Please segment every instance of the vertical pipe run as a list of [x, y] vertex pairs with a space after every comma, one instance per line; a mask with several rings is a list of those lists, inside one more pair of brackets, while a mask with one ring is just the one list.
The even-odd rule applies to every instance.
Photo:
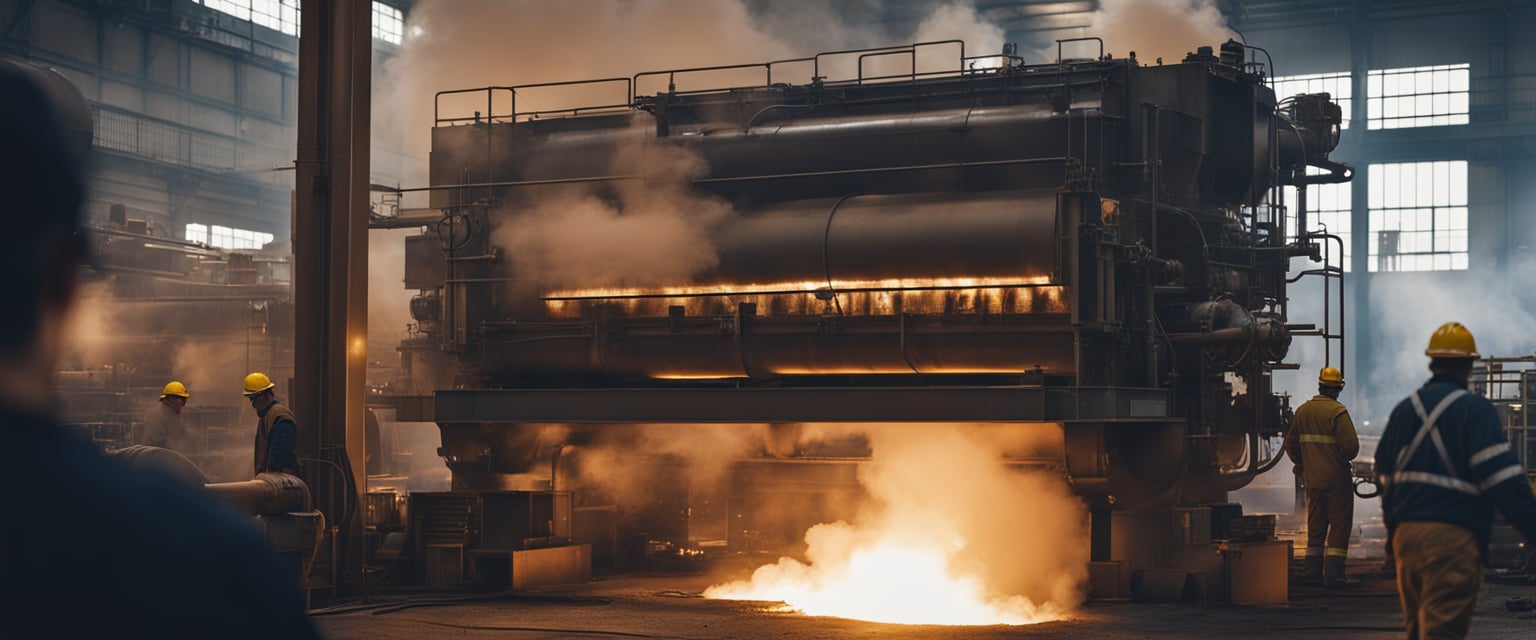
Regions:
[[364, 0], [304, 0], [301, 5], [300, 84], [294, 226], [295, 374], [290, 395], [301, 433], [300, 456], [336, 463], [340, 473], [316, 473], [313, 481], [321, 510], [339, 527], [331, 567], [344, 579], [359, 575], [363, 559], [361, 500], [365, 490], [364, 379], [366, 369], [367, 229], [369, 183], [371, 38], [371, 2]]

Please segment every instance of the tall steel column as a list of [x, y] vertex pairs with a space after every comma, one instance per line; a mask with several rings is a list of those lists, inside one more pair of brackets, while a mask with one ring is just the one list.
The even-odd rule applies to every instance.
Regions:
[[332, 527], [338, 527], [338, 557], [331, 560], [342, 581], [360, 573], [364, 553], [362, 499], [365, 483], [365, 416], [367, 241], [370, 130], [371, 0], [303, 0], [301, 7], [297, 167], [293, 240], [295, 255], [294, 291], [296, 322], [294, 379], [291, 394], [301, 436], [300, 455], [321, 460], [309, 473], [317, 503]]

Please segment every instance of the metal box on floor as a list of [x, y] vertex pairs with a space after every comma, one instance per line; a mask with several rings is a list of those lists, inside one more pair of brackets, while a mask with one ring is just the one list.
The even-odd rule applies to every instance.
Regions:
[[1119, 561], [1106, 561], [1102, 562], [1089, 562], [1090, 599], [1097, 601], [1122, 601], [1129, 600], [1131, 596], [1131, 568], [1129, 562]]
[[546, 586], [583, 583], [591, 579], [591, 546], [584, 544], [578, 544], [534, 549], [511, 551], [511, 588], [516, 591]]
[[1207, 507], [1188, 507], [1173, 509], [1173, 533], [1175, 543], [1183, 545], [1202, 545], [1211, 542], [1212, 526], [1211, 509]]
[[1240, 605], [1279, 605], [1288, 603], [1289, 562], [1292, 554], [1292, 544], [1289, 540], [1272, 542], [1232, 543], [1224, 545], [1222, 550], [1226, 564], [1226, 580], [1230, 603]]
[[424, 550], [424, 577], [426, 585], [434, 587], [456, 587], [467, 581], [465, 549], [462, 545], [440, 544], [428, 544]]
[[572, 536], [576, 542], [589, 544], [591, 548], [591, 565], [593, 571], [600, 574], [617, 571], [618, 544], [617, 531], [617, 509], [612, 506], [588, 506], [573, 508], [573, 517]]
[[481, 494], [480, 501], [481, 520], [479, 548], [489, 550], [512, 550], [563, 544], [571, 539], [571, 511], [572, 497], [569, 492], [536, 492], [510, 491]]

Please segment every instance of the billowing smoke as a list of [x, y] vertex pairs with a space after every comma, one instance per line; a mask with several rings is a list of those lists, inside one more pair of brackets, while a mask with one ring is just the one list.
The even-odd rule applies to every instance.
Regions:
[[917, 26], [912, 38], [913, 42], [926, 42], [953, 39], [965, 40], [967, 56], [996, 54], [1001, 52], [1005, 34], [1002, 28], [985, 20], [970, 2], [951, 1], [939, 6]]
[[682, 149], [661, 145], [643, 145], [638, 143], [614, 157], [611, 172], [618, 175], [644, 175], [645, 179], [619, 183], [616, 198], [606, 199], [582, 190], [549, 197], [535, 205], [504, 212], [495, 217], [502, 222], [491, 237], [504, 251], [516, 282], [536, 284], [543, 288], [652, 286], [683, 281], [715, 265], [717, 258], [710, 235], [711, 229], [730, 214], [730, 205], [721, 199], [690, 191], [690, 179], [703, 175], [706, 168], [696, 155]]
[[[251, 370], [263, 370], [282, 386], [291, 374], [290, 353], [279, 348], [276, 340], [255, 323], [248, 303], [214, 299], [202, 302], [157, 300], [149, 296], [118, 295], [112, 277], [84, 285], [66, 333], [67, 350], [60, 356], [58, 385], [65, 422], [133, 423], [142, 421], [155, 407], [162, 385], [171, 380], [181, 381], [191, 394], [184, 416], [196, 434], [207, 435], [181, 452], [196, 461], [210, 480], [223, 481], [249, 477], [249, 437], [239, 435], [255, 418], [241, 394], [241, 381]], [[219, 439], [220, 433], [198, 431], [202, 426], [229, 430], [230, 439]], [[123, 395], [103, 406], [103, 391]], [[280, 395], [286, 395], [286, 386], [279, 387]]]
[[1083, 600], [1088, 558], [1086, 511], [1059, 475], [1023, 471], [1004, 465], [996, 445], [980, 431], [932, 425], [884, 425], [868, 432], [873, 458], [859, 478], [872, 501], [854, 520], [822, 524], [807, 531], [805, 561], [785, 558], [756, 570], [750, 579], [709, 588], [706, 597], [782, 601], [805, 613], [913, 624], [1022, 624], [1063, 617]]
[[[1235, 36], [1213, 0], [1101, 0], [1086, 32], [1104, 39], [1105, 51], [1119, 57], [1126, 57], [1133, 51], [1144, 64], [1152, 64], [1158, 57], [1171, 64], [1182, 60], [1184, 54], [1201, 45], [1215, 46]], [[1086, 50], [1079, 48], [1076, 53], [1065, 52], [1066, 57], [1082, 57]], [[1049, 55], [1054, 58], [1054, 50]]]
[[[1424, 354], [1430, 335], [1444, 322], [1459, 321], [1473, 333], [1482, 356], [1525, 356], [1536, 352], [1536, 339], [1530, 328], [1536, 325], [1536, 295], [1517, 278], [1491, 279], [1464, 272], [1428, 272], [1424, 273], [1398, 273], [1374, 278], [1370, 294], [1370, 328], [1375, 366], [1365, 384], [1369, 385], [1366, 404], [1370, 413], [1384, 421], [1394, 406], [1431, 376], [1427, 368], [1430, 361]], [[1505, 268], [1510, 273], [1529, 273], [1536, 265], [1529, 259], [1514, 261]], [[1411, 301], [1412, 312], [1405, 311], [1405, 301]]]
[[[729, 486], [728, 473], [735, 461], [760, 453], [763, 443], [763, 424], [652, 424], [632, 427], [616, 427], [604, 429], [590, 442], [578, 447], [571, 453], [568, 472], [577, 485], [620, 504], [631, 505], [644, 504], [656, 496], [655, 480], [659, 469], [674, 468], [677, 478], [685, 478], [692, 491], [702, 493], [721, 490]], [[658, 465], [657, 460], [671, 458], [671, 465]]]
[[[430, 0], [415, 3], [409, 16], [406, 37], [397, 55], [385, 62], [375, 92], [375, 128], [404, 137], [402, 148], [425, 163], [436, 91], [496, 85], [510, 85], [627, 76], [646, 70], [751, 62], [788, 56], [787, 46], [757, 30], [745, 8], [736, 1], [687, 3], [652, 0], [628, 2], [549, 2], [541, 0]], [[517, 109], [558, 107], [558, 96], [522, 96]], [[528, 104], [547, 97], [553, 101], [543, 104]], [[615, 103], [625, 100], [620, 87]]]
[[[1000, 51], [1002, 30], [984, 21], [968, 1], [939, 3], [911, 34], [889, 34], [850, 17], [880, 9], [877, 3], [856, 11], [826, 3], [786, 6], [737, 0], [691, 3], [650, 0], [623, 2], [548, 2], [537, 0], [428, 0], [414, 4], [400, 51], [384, 63], [375, 85], [374, 129], [386, 145], [422, 162], [404, 170], [407, 180], [423, 181], [436, 92], [450, 89], [630, 76], [639, 71], [768, 61], [851, 47], [899, 44], [922, 40], [965, 39], [968, 53]], [[676, 282], [711, 267], [717, 260], [709, 239], [710, 227], [730, 213], [724, 202], [687, 193], [688, 180], [706, 170], [697, 158], [643, 144], [637, 131], [637, 145], [612, 162], [615, 174], [645, 174], [647, 180], [619, 185], [618, 194], [575, 191], [547, 197], [502, 219], [494, 238], [510, 260], [513, 278], [549, 287], [630, 286]], [[517, 111], [563, 108], [577, 104], [620, 103], [626, 98], [619, 84], [559, 91], [529, 90], [518, 93]], [[738, 72], [677, 77], [678, 89], [762, 83], [761, 69]], [[444, 99], [446, 115], [467, 115], [487, 108], [481, 95], [462, 101]], [[951, 49], [915, 61], [923, 71], [955, 66], [957, 50]], [[370, 323], [375, 343], [394, 343], [376, 331], [393, 331], [395, 324]], [[385, 265], [383, 251], [372, 260], [377, 280], [396, 270]], [[809, 82], [810, 66], [785, 71], [793, 82]], [[653, 93], [667, 88], [661, 80], [635, 87], [637, 93]], [[913, 60], [881, 61], [907, 73]], [[504, 98], [488, 107], [499, 114], [512, 108]], [[814, 39], [803, 29], [809, 20], [817, 23]], [[401, 296], [391, 296], [388, 304], [404, 307]], [[397, 292], [397, 282], [379, 282]]]

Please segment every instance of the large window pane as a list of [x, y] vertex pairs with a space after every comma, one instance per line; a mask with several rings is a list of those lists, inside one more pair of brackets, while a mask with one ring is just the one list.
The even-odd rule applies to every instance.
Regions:
[[1369, 269], [1374, 271], [1464, 270], [1468, 265], [1467, 161], [1443, 161], [1439, 162], [1376, 164], [1369, 166], [1370, 222], [1371, 235]]
[[1470, 79], [1470, 68], [1467, 64], [1373, 70], [1369, 71], [1367, 103], [1369, 129], [1388, 129], [1409, 127], [1465, 124], [1469, 121], [1468, 94]]
[[[196, 0], [199, 4], [257, 25], [292, 36], [298, 36], [300, 27], [300, 0]], [[402, 12], [395, 7], [376, 2], [372, 6], [372, 33], [374, 38], [393, 44], [400, 44], [404, 32]]]

